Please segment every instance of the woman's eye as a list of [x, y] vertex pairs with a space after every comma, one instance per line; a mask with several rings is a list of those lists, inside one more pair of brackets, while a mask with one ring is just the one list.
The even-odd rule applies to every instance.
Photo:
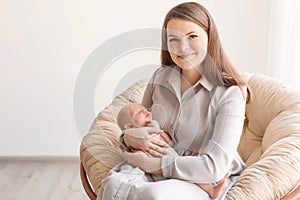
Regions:
[[189, 37], [192, 39], [194, 39], [198, 38], [198, 35], [190, 35]]

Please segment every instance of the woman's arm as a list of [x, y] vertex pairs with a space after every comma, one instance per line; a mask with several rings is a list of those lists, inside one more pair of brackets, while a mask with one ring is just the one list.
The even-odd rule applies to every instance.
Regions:
[[132, 166], [139, 167], [144, 171], [148, 173], [159, 175], [162, 175], [161, 164], [162, 159], [157, 157], [150, 157], [145, 154], [146, 153], [139, 152], [133, 153], [129, 152], [125, 152], [124, 151], [123, 156], [128, 162], [128, 163], [132, 165]]

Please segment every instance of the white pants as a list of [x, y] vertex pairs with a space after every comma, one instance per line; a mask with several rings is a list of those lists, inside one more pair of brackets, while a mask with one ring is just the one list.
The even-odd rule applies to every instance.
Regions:
[[[168, 199], [177, 200], [210, 200], [209, 195], [203, 190], [195, 184], [180, 180], [174, 179], [169, 179], [161, 180], [156, 182], [152, 182], [153, 180], [141, 170], [138, 168], [133, 167], [123, 162], [119, 164], [111, 170], [108, 176], [103, 181], [98, 195], [97, 200], [170, 200]], [[233, 186], [233, 182], [228, 179], [228, 189], [224, 191], [223, 195], [219, 199], [224, 199], [226, 192]]]
[[185, 181], [174, 179], [167, 179], [169, 180], [164, 180], [156, 182], [147, 182], [139, 181], [135, 184], [133, 186], [130, 191], [128, 196], [128, 200], [211, 200], [208, 194], [195, 184], [189, 183]]

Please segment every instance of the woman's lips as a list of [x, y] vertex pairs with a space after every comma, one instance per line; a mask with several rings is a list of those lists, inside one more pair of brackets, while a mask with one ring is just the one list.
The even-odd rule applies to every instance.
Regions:
[[196, 53], [188, 53], [190, 54], [186, 54], [178, 55], [178, 57], [182, 59], [186, 59], [194, 55]]

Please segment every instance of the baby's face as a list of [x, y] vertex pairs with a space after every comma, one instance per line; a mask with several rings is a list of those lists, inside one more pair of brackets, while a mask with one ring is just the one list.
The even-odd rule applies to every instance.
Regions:
[[129, 105], [129, 113], [132, 122], [135, 127], [142, 127], [148, 125], [152, 120], [152, 116], [151, 112], [150, 112], [143, 106], [139, 104], [133, 103]]

